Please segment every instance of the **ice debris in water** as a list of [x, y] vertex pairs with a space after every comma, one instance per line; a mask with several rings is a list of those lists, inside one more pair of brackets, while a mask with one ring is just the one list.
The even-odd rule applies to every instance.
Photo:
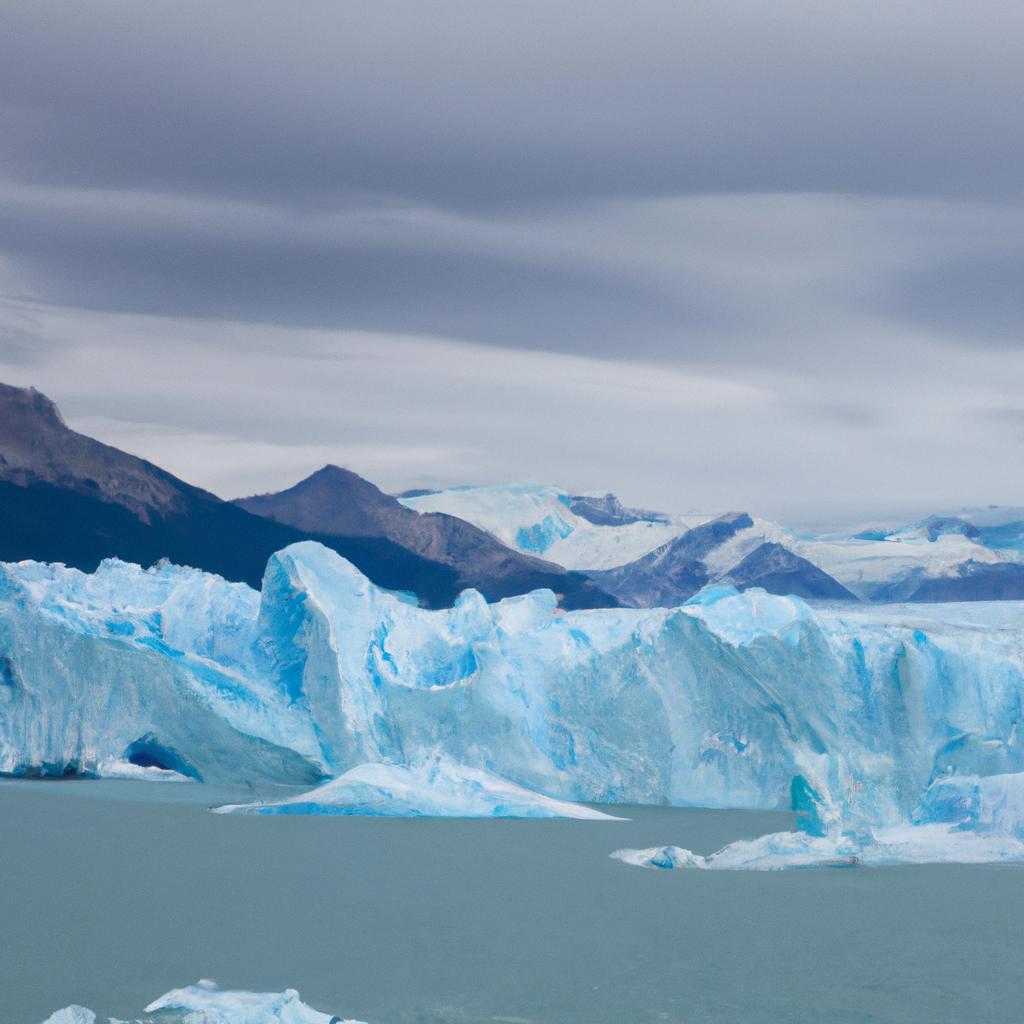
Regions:
[[838, 831], [817, 837], [803, 832], [777, 833], [733, 843], [706, 857], [676, 846], [641, 849], [619, 849], [610, 856], [633, 866], [665, 869], [688, 868], [719, 870], [772, 870], [807, 867], [940, 863], [1024, 862], [1024, 772], [985, 777], [953, 776], [935, 780], [912, 815], [912, 823], [870, 829], [863, 833]]
[[[147, 1016], [138, 1019], [130, 1024], [362, 1024], [312, 1009], [302, 1002], [297, 991], [290, 989], [282, 993], [261, 993], [221, 990], [212, 981], [202, 980], [193, 985], [171, 991], [149, 1004], [144, 1011]], [[93, 1012], [79, 1006], [70, 1006], [53, 1014], [44, 1024], [95, 1024], [97, 1019]]]
[[620, 820], [580, 804], [555, 799], [529, 790], [487, 771], [472, 768], [442, 756], [414, 766], [375, 763], [359, 765], [339, 777], [311, 791], [274, 802], [216, 807], [216, 813], [271, 815], [288, 814], [391, 816], [436, 816], [466, 818], [570, 818], [596, 820]]
[[819, 867], [843, 867], [933, 863], [1024, 862], [1024, 842], [1008, 834], [981, 835], [936, 825], [907, 825], [875, 830], [866, 837], [835, 835], [819, 837], [797, 832], [772, 834], [755, 839], [735, 842], [706, 857], [680, 847], [671, 846], [645, 849], [619, 849], [610, 857], [634, 866], [663, 869], [692, 868], [707, 870], [777, 870]]

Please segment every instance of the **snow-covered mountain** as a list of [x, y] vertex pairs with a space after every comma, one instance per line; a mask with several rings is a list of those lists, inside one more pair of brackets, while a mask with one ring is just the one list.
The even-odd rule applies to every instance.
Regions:
[[808, 834], [833, 836], [905, 824], [938, 805], [932, 787], [947, 780], [1024, 772], [1021, 708], [1024, 697], [1024, 604], [1015, 602], [903, 606], [840, 605], [813, 609], [799, 599], [719, 586], [677, 609], [560, 611], [550, 591], [489, 604], [470, 590], [450, 610], [426, 611], [376, 587], [336, 553], [308, 541], [279, 552], [269, 561], [262, 593], [197, 571], [166, 566], [153, 570], [107, 561], [94, 575], [33, 563], [2, 566], [0, 584], [0, 771], [17, 774], [103, 771], [103, 765], [127, 763], [204, 779], [264, 779], [306, 785], [363, 764], [417, 764], [443, 753], [454, 761], [556, 799], [796, 809]]
[[[967, 510], [952, 516], [935, 516], [904, 527], [846, 535], [819, 536], [798, 532], [746, 513], [731, 513], [723, 516], [638, 513], [617, 518], [587, 518], [580, 499], [554, 487], [493, 486], [456, 488], [402, 499], [409, 507], [449, 512], [478, 525], [517, 549], [542, 551], [546, 559], [587, 571], [600, 585], [628, 605], [640, 607], [669, 606], [683, 602], [708, 583], [729, 582], [740, 588], [759, 585], [773, 592], [827, 600], [918, 601], [1024, 599], [1024, 514], [1018, 509]], [[603, 501], [618, 504], [610, 495]]]
[[710, 517], [699, 515], [668, 515], [623, 508], [614, 496], [574, 496], [554, 486], [499, 485], [475, 487], [460, 487], [399, 498], [405, 506], [420, 512], [446, 512], [484, 529], [515, 550], [540, 556], [572, 570], [604, 569], [625, 564], [649, 552]]

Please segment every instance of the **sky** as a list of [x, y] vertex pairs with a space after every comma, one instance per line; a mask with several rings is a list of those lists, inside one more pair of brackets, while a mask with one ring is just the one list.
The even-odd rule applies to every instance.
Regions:
[[585, 2], [162, 2], [0, 3], [0, 381], [38, 387], [56, 400], [72, 427], [139, 454], [226, 497], [284, 488], [328, 461], [348, 466], [387, 489], [513, 480], [618, 494], [626, 503], [674, 511], [744, 509], [797, 526], [905, 519], [967, 505], [1024, 503], [1024, 6], [1010, 3]]

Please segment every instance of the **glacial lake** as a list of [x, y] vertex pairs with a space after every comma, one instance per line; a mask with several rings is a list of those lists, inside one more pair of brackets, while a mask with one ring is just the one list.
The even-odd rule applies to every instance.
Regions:
[[296, 987], [311, 1007], [377, 1024], [847, 1024], [1007, 1024], [1024, 1019], [1024, 869], [1004, 866], [935, 866], [752, 873], [641, 870], [609, 859], [614, 848], [677, 844], [708, 854], [729, 841], [791, 826], [787, 814], [632, 807], [613, 809], [631, 821], [476, 821], [217, 816], [206, 805], [249, 798], [244, 792], [181, 784], [74, 782], [0, 782], [0, 919], [5, 943], [0, 965], [0, 1019], [6, 1024], [39, 1024], [54, 1010], [73, 1001], [129, 1021], [164, 991], [207, 977], [226, 987], [273, 991]]

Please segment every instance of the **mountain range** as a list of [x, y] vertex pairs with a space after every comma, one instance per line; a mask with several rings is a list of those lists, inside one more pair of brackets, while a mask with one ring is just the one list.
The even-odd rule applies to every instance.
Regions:
[[[746, 513], [665, 515], [634, 510], [611, 521], [595, 522], [578, 496], [547, 486], [495, 485], [422, 492], [400, 500], [417, 511], [446, 511], [477, 524], [513, 546], [569, 567], [582, 569], [623, 604], [638, 607], [679, 605], [709, 584], [730, 584], [741, 590], [752, 587], [824, 601], [925, 602], [1024, 599], [1024, 509], [990, 507], [937, 516], [894, 529], [821, 536], [796, 532]], [[613, 497], [585, 500], [612, 508]]]
[[92, 571], [107, 556], [146, 565], [165, 559], [259, 587], [270, 555], [293, 543], [313, 539], [345, 557], [379, 587], [413, 594], [426, 607], [449, 607], [464, 589], [474, 588], [491, 601], [540, 589], [552, 589], [564, 608], [678, 606], [712, 583], [823, 601], [954, 601], [1024, 599], [1024, 511], [992, 508], [929, 518], [899, 529], [823, 537], [801, 535], [745, 513], [673, 515], [626, 507], [612, 495], [578, 495], [548, 487], [513, 485], [409, 491], [395, 498], [346, 468], [328, 465], [286, 490], [228, 501], [183, 481], [152, 463], [69, 429], [53, 402], [35, 389], [0, 385], [0, 561], [39, 560]]
[[269, 555], [297, 541], [313, 539], [340, 553], [380, 587], [413, 593], [428, 606], [449, 606], [463, 589], [473, 585], [491, 600], [547, 586], [558, 594], [565, 607], [603, 607], [617, 603], [586, 576], [505, 547], [475, 526], [444, 515], [420, 516], [354, 474], [328, 466], [289, 491], [233, 503], [187, 483], [151, 463], [69, 429], [53, 402], [36, 390], [0, 385], [0, 561], [36, 560], [60, 563], [90, 571], [106, 556], [147, 565], [164, 558], [259, 587]]

